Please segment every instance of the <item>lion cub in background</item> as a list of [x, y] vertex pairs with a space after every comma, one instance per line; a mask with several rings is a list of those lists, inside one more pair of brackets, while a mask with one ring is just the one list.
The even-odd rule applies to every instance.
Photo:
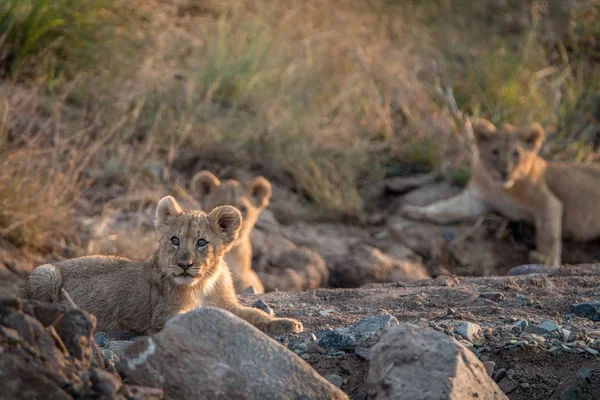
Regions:
[[78, 307], [95, 315], [97, 319], [97, 329], [101, 331], [117, 330], [141, 334], [152, 333], [161, 330], [168, 319], [179, 313], [186, 312], [204, 305], [220, 307], [244, 319], [259, 329], [272, 334], [287, 332], [295, 333], [303, 331], [302, 324], [298, 320], [273, 317], [260, 310], [243, 306], [238, 302], [229, 270], [224, 261], [224, 256], [238, 237], [242, 223], [241, 213], [235, 208], [230, 206], [217, 207], [208, 214], [200, 211], [184, 212], [173, 197], [167, 196], [160, 201], [157, 208], [156, 226], [159, 242], [158, 250], [149, 259], [136, 261], [113, 256], [89, 256], [39, 266], [31, 272], [22, 290], [22, 297], [49, 302], [64, 302], [60, 288], [65, 289]]
[[220, 181], [215, 175], [208, 171], [200, 171], [192, 178], [191, 189], [193, 194], [200, 203], [204, 209], [211, 209], [219, 205], [228, 205], [236, 207], [242, 212], [243, 220], [239, 238], [230, 251], [224, 256], [233, 277], [236, 291], [241, 293], [250, 286], [254, 287], [256, 293], [264, 293], [264, 287], [259, 277], [252, 269], [252, 248], [250, 238], [250, 234], [256, 223], [261, 212], [269, 203], [272, 191], [271, 184], [262, 176], [257, 177], [245, 185], [235, 180]]
[[423, 207], [404, 206], [400, 212], [408, 218], [442, 224], [453, 223], [481, 215], [490, 211], [497, 211], [514, 220], [524, 220], [534, 224], [536, 229], [536, 250], [531, 253], [531, 261], [553, 265], [561, 265], [561, 237], [581, 241], [588, 241], [600, 237], [600, 166], [546, 161], [538, 156], [545, 134], [541, 126], [536, 123], [519, 129], [507, 124], [498, 129], [487, 120], [475, 120], [473, 126], [478, 154], [473, 161], [471, 171], [472, 177], [466, 189], [458, 196]]

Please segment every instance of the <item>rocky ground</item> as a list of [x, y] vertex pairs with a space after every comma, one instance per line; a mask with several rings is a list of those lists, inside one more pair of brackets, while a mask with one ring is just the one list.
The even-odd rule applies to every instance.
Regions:
[[[190, 333], [177, 324], [163, 336], [138, 340], [116, 332], [97, 332], [94, 338], [100, 349], [98, 361], [61, 356], [65, 369], [57, 386], [78, 384], [64, 399], [111, 389], [106, 398], [143, 398], [197, 396], [192, 384], [190, 393], [177, 391], [188, 383], [166, 386], [164, 382], [186, 376], [186, 371], [163, 371], [158, 366], [171, 363], [181, 352], [205, 354], [193, 362], [207, 365], [207, 374], [219, 370], [219, 361], [227, 358], [232, 365], [251, 363], [251, 373], [213, 376], [215, 394], [243, 379], [250, 393], [260, 398], [289, 389], [302, 393], [329, 393], [326, 398], [344, 398], [343, 391], [352, 399], [401, 397], [403, 384], [423, 391], [403, 398], [421, 398], [436, 391], [459, 396], [456, 386], [477, 386], [482, 398], [530, 398], [591, 399], [600, 391], [600, 264], [567, 265], [557, 270], [542, 266], [511, 267], [524, 264], [532, 246], [532, 228], [493, 215], [459, 226], [436, 226], [403, 220], [396, 212], [402, 204], [423, 205], [456, 194], [460, 189], [427, 174], [414, 177], [388, 180], [368, 222], [352, 225], [311, 221], [301, 199], [275, 185], [272, 205], [263, 212], [252, 235], [254, 253], [253, 264], [270, 293], [257, 295], [247, 292], [239, 295], [242, 302], [282, 316], [299, 318], [305, 326], [305, 334], [275, 338], [284, 346], [280, 346], [224, 315], [203, 310], [195, 317], [213, 319], [217, 326], [231, 325], [231, 332], [248, 331], [246, 336], [223, 337], [216, 332], [204, 332], [205, 341], [196, 341], [193, 349], [167, 344], [183, 342]], [[153, 212], [160, 190], [132, 198], [115, 196], [100, 210], [89, 209], [90, 217], [81, 221], [82, 241], [87, 244], [86, 253], [112, 253], [144, 258], [154, 248]], [[56, 349], [42, 348], [28, 340], [28, 332], [46, 330], [53, 337], [53, 321], [31, 322], [31, 306], [0, 312], [2, 330], [2, 354], [9, 354], [14, 366], [0, 368], [5, 375], [23, 370], [19, 357], [33, 357], [38, 366], [34, 375], [47, 377], [45, 359], [56, 356]], [[32, 254], [7, 242], [0, 242], [0, 296], [13, 297], [33, 266], [61, 257]], [[577, 263], [599, 260], [600, 247], [596, 244], [565, 243], [564, 261]], [[127, 363], [152, 347], [158, 349], [148, 371], [132, 372]], [[429, 388], [430, 382], [442, 382], [450, 378], [456, 383], [455, 387]], [[6, 316], [16, 313], [28, 324], [15, 326]], [[194, 205], [183, 189], [174, 194], [190, 207]], [[288, 377], [296, 377], [283, 386], [263, 384]], [[262, 369], [274, 359], [279, 360], [279, 370]], [[312, 386], [294, 386], [294, 380], [312, 382]], [[212, 338], [224, 346], [205, 345]], [[70, 351], [55, 339], [61, 353]], [[91, 342], [88, 331], [77, 334]], [[237, 350], [227, 350], [232, 340]]]

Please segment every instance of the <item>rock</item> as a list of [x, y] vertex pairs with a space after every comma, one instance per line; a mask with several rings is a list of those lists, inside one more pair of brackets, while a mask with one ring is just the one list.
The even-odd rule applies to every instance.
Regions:
[[108, 336], [105, 332], [96, 332], [93, 337], [95, 341], [98, 346], [103, 348], [104, 347], [110, 342], [110, 340]]
[[505, 368], [501, 368], [497, 370], [493, 377], [493, 379], [495, 382], [499, 382], [507, 376], [507, 371]]
[[406, 324], [401, 324], [388, 331], [374, 347], [367, 378], [369, 399], [423, 399], [425, 392], [430, 399], [461, 399], [465, 398], [506, 399], [497, 384], [490, 378], [481, 362], [468, 349], [441, 333]]
[[490, 300], [497, 303], [497, 302], [504, 301], [505, 297], [503, 293], [499, 292], [487, 292], [479, 294], [479, 297], [485, 299]]
[[263, 300], [259, 299], [253, 305], [252, 303], [252, 307], [259, 309], [272, 316], [276, 315], [275, 314], [273, 311]]
[[484, 340], [483, 332], [480, 326], [477, 324], [469, 322], [464, 322], [466, 323], [462, 323], [455, 328], [455, 332], [459, 335], [468, 340], [472, 343], [477, 344], [481, 344]]
[[560, 328], [555, 322], [550, 320], [547, 320], [537, 325], [540, 329], [543, 329], [551, 333], [557, 332], [561, 329]]
[[369, 347], [376, 343], [380, 336], [392, 327], [396, 326], [400, 323], [394, 316], [387, 314], [378, 314], [378, 315], [366, 317], [353, 325], [349, 328], [349, 332], [355, 335], [355, 337], [359, 346], [365, 347]]
[[293, 351], [295, 350], [306, 351], [307, 349], [307, 344], [311, 342], [316, 342], [316, 336], [311, 333], [304, 332], [297, 335], [297, 337], [291, 338], [288, 341], [288, 348]]
[[483, 364], [487, 373], [488, 373], [488, 376], [492, 377], [493, 375], [494, 370], [495, 366], [495, 362], [493, 361], [484, 361]]
[[550, 399], [563, 400], [591, 400], [596, 398], [591, 384], [592, 382], [592, 370], [588, 368], [581, 368], [573, 377], [560, 384], [556, 389], [555, 393]]
[[330, 354], [340, 350], [345, 351], [347, 350], [352, 351], [356, 348], [357, 344], [355, 336], [341, 329], [327, 329], [320, 331], [317, 335], [317, 344], [329, 352]]
[[343, 379], [338, 375], [334, 374], [331, 374], [326, 377], [327, 380], [335, 386], [339, 388], [342, 388], [343, 383]]
[[554, 272], [558, 270], [558, 268], [540, 264], [527, 264], [511, 268], [506, 275], [509, 276], [532, 275], [533, 274], [548, 274]]
[[[62, 305], [43, 303], [30, 300], [0, 299], [0, 399], [55, 399], [94, 398], [110, 400], [139, 399], [158, 399], [161, 395], [160, 390], [143, 391], [142, 388], [132, 388], [123, 384], [119, 376], [103, 370], [94, 365], [91, 359], [92, 353], [89, 345], [92, 341], [92, 333], [95, 327], [95, 318], [81, 310], [68, 308]], [[102, 367], [110, 366], [110, 360], [98, 359]], [[137, 390], [135, 396], [132, 389]]]
[[574, 304], [571, 308], [571, 313], [572, 313], [579, 317], [589, 319], [595, 322], [600, 322], [600, 302], [584, 302], [582, 303]]
[[125, 357], [118, 364], [120, 372], [129, 382], [148, 385], [163, 389], [167, 399], [190, 399], [235, 398], [258, 399], [276, 398], [347, 399], [347, 395], [323, 378], [293, 353], [243, 320], [224, 310], [212, 307], [202, 307], [187, 313], [180, 314], [169, 320], [162, 331], [136, 341], [127, 349]]
[[514, 380], [510, 377], [506, 377], [505, 379], [501, 380], [498, 384], [499, 388], [506, 394], [508, 394], [512, 392], [518, 388], [519, 387], [519, 383]]
[[517, 333], [521, 333], [525, 331], [529, 325], [528, 321], [524, 320], [520, 320], [515, 323], [514, 324], [512, 327], [513, 331], [514, 331]]
[[375, 247], [366, 245], [358, 245], [349, 249], [349, 253], [344, 254], [332, 260], [333, 268], [330, 277], [330, 285], [334, 287], [357, 287], [368, 283], [389, 282], [411, 282], [424, 279], [429, 279], [430, 276], [422, 263], [413, 260], [397, 259], [390, 256], [384, 253]]

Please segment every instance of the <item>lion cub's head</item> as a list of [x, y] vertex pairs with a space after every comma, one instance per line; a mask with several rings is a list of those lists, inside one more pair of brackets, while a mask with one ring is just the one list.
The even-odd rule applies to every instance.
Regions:
[[504, 187], [508, 189], [512, 187], [516, 181], [528, 175], [539, 153], [544, 137], [544, 131], [540, 124], [534, 123], [522, 128], [517, 128], [507, 123], [498, 129], [487, 120], [480, 119], [473, 121], [472, 125], [479, 154], [480, 161], [492, 178], [502, 183]]
[[191, 187], [192, 192], [205, 210], [209, 210], [219, 205], [228, 205], [233, 206], [239, 209], [243, 217], [243, 221], [240, 236], [245, 238], [250, 232], [256, 223], [260, 213], [269, 203], [272, 191], [271, 184], [266, 179], [261, 176], [257, 177], [245, 185], [235, 180], [230, 180], [220, 181], [215, 175], [208, 171], [200, 171], [193, 177]]
[[201, 211], [194, 211], [184, 212], [172, 196], [166, 196], [158, 203], [155, 226], [157, 230], [159, 241], [158, 259], [164, 276], [173, 280], [176, 284], [185, 285], [195, 284], [210, 278], [218, 272], [224, 254], [238, 237], [242, 221], [241, 213], [232, 206], [225, 206], [214, 208], [208, 215]]

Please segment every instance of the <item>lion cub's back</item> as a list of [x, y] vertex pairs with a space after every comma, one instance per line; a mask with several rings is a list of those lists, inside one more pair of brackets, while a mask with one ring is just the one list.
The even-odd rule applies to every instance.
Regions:
[[585, 241], [600, 237], [600, 166], [596, 165], [569, 163], [549, 162], [545, 178], [550, 189], [559, 199], [563, 204], [563, 236], [570, 239]]

